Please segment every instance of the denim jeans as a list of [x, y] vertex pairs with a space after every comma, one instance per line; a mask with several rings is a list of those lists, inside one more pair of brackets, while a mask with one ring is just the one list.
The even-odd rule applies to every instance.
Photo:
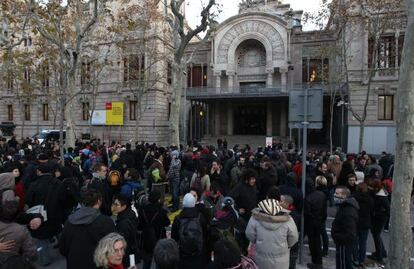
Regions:
[[170, 182], [170, 186], [171, 190], [172, 198], [173, 209], [178, 209], [179, 207], [179, 203], [180, 185], [180, 181], [175, 180], [171, 180]]
[[40, 239], [34, 238], [36, 244], [39, 261], [40, 265], [43, 266], [49, 265], [51, 262], [50, 258], [50, 254], [49, 250], [50, 244], [49, 239]]
[[357, 239], [354, 243], [353, 248], [353, 261], [358, 262], [356, 263], [360, 264], [364, 263], [366, 255], [367, 240], [369, 231], [369, 229], [364, 229], [366, 230], [359, 230], [357, 234], [358, 238]]

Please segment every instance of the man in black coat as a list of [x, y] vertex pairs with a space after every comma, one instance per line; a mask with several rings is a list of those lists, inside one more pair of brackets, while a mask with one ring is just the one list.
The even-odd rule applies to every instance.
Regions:
[[308, 236], [309, 242], [309, 248], [311, 253], [312, 259], [312, 263], [308, 263], [308, 268], [315, 269], [322, 269], [322, 257], [321, 240], [321, 236], [320, 232], [325, 222], [327, 211], [326, 195], [322, 191], [316, 190], [314, 182], [312, 179], [307, 179], [306, 184], [306, 196], [304, 202], [304, 210], [305, 232]]
[[102, 204], [102, 197], [99, 191], [95, 190], [88, 190], [82, 194], [82, 202], [83, 206], [77, 211], [70, 215], [66, 222], [60, 238], [59, 247], [60, 252], [66, 259], [67, 264], [66, 269], [92, 269], [97, 268], [93, 260], [94, 252], [99, 240], [108, 234], [116, 231], [114, 223], [111, 218], [100, 213], [99, 209]]
[[257, 194], [256, 183], [257, 173], [252, 169], [246, 169], [241, 176], [242, 182], [238, 183], [229, 194], [235, 201], [236, 207], [238, 208], [240, 216], [247, 222], [249, 221], [251, 215], [251, 211], [256, 207], [258, 202], [257, 198]]
[[36, 206], [43, 206], [46, 213], [44, 221], [38, 229], [30, 231], [36, 242], [37, 248], [41, 249], [39, 252], [39, 261], [44, 266], [51, 263], [50, 259], [49, 250], [50, 240], [61, 232], [64, 219], [64, 188], [62, 188], [62, 183], [57, 179], [52, 176], [49, 164], [40, 164], [37, 168], [37, 178], [30, 186], [26, 195], [26, 202], [29, 208]]
[[92, 189], [97, 190], [101, 193], [102, 203], [100, 209], [102, 213], [108, 216], [112, 216], [111, 207], [112, 203], [113, 191], [107, 180], [107, 176], [108, 168], [102, 163], [97, 163], [93, 168], [93, 174], [92, 172], [93, 177], [87, 186], [87, 190]]
[[338, 209], [336, 216], [332, 224], [331, 234], [336, 246], [336, 269], [353, 269], [352, 260], [352, 255], [353, 245], [357, 238], [358, 217], [359, 206], [357, 201], [352, 197], [350, 197], [350, 190], [346, 187], [340, 186], [336, 188], [334, 199]]
[[296, 174], [292, 172], [288, 173], [285, 180], [285, 184], [279, 186], [279, 190], [281, 195], [288, 195], [292, 197], [293, 199], [293, 205], [299, 214], [302, 212], [303, 206], [303, 195], [300, 189], [299, 190], [296, 186], [297, 179], [296, 181]]
[[278, 186], [278, 177], [277, 172], [273, 165], [271, 164], [270, 159], [266, 156], [261, 159], [260, 163], [260, 167], [257, 185], [259, 190], [259, 195], [258, 200], [259, 202], [265, 199], [266, 199], [266, 195], [268, 190], [272, 187], [274, 186]]

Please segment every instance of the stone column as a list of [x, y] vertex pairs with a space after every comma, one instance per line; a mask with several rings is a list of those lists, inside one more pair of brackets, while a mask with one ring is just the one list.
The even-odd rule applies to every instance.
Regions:
[[281, 91], [283, 92], [287, 92], [287, 74], [288, 74], [287, 70], [283, 70], [283, 69], [279, 72], [281, 72]]
[[285, 137], [287, 136], [287, 109], [286, 102], [282, 100], [282, 101], [279, 107], [280, 109], [279, 117], [280, 127], [280, 134], [278, 135]]
[[233, 135], [233, 124], [234, 126], [233, 119], [233, 108], [232, 103], [228, 103], [227, 106], [227, 135]]
[[268, 88], [274, 87], [273, 86], [273, 70], [269, 69], [265, 72], [267, 72], [267, 83], [266, 83]]
[[220, 134], [220, 104], [218, 103], [216, 103], [214, 107], [214, 134], [215, 136], [219, 136]]
[[231, 93], [233, 92], [234, 84], [234, 73], [233, 71], [229, 71], [227, 72], [228, 80], [228, 92]]
[[267, 109], [266, 116], [266, 136], [269, 137], [273, 135], [273, 128], [272, 123], [273, 119], [272, 110], [272, 103], [271, 101], [267, 101], [266, 105]]
[[216, 77], [216, 93], [219, 94], [221, 89], [221, 72], [214, 72], [214, 76]]

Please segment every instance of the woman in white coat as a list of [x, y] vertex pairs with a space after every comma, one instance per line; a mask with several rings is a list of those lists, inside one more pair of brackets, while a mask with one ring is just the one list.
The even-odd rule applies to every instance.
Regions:
[[289, 214], [282, 211], [282, 208], [277, 200], [273, 199], [267, 199], [260, 202], [257, 208], [252, 211], [252, 216], [249, 221], [246, 231], [246, 235], [250, 242], [256, 245], [255, 252], [253, 258], [259, 269], [289, 269], [289, 258], [290, 252], [289, 248], [293, 246], [298, 240], [298, 232], [295, 223]]

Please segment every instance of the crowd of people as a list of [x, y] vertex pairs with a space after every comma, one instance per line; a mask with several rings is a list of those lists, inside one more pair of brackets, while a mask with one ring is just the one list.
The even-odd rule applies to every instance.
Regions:
[[336, 269], [364, 268], [368, 233], [372, 233], [376, 251], [368, 258], [382, 264], [387, 255], [381, 236], [389, 227], [390, 199], [392, 190], [393, 158], [384, 152], [378, 161], [367, 153], [345, 154], [339, 149], [331, 153], [323, 150], [306, 153], [306, 195], [300, 189], [302, 172], [301, 153], [291, 144], [276, 143], [264, 148], [252, 149], [249, 145], [228, 147], [227, 142], [219, 139], [216, 146], [203, 146], [194, 141], [186, 145], [163, 147], [148, 143], [122, 144], [113, 142], [109, 145], [98, 140], [85, 143], [77, 142], [75, 148], [68, 148], [61, 159], [58, 142], [49, 141], [41, 145], [29, 138], [18, 142], [14, 137], [8, 141], [3, 138], [0, 142], [1, 169], [0, 178], [0, 268], [33, 268], [34, 259], [43, 267], [53, 263], [50, 253], [54, 246], [66, 258], [67, 269], [114, 268], [138, 268], [179, 269], [191, 268], [228, 269], [287, 269], [295, 268], [299, 248], [298, 241], [300, 228], [303, 221], [311, 258], [308, 268], [322, 268], [324, 256], [328, 255], [329, 240], [326, 228], [328, 206], [337, 205], [337, 213], [332, 225], [331, 236], [336, 245]]

